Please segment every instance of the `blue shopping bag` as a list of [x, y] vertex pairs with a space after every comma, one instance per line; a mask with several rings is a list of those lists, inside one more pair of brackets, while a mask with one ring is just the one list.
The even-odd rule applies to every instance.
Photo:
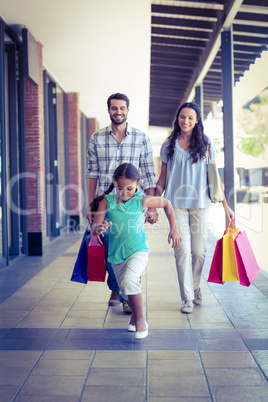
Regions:
[[71, 279], [69, 280], [82, 283], [87, 284], [88, 278], [88, 261], [87, 248], [90, 238], [90, 230], [91, 229], [87, 228], [82, 239], [82, 240], [78, 254], [74, 267]]

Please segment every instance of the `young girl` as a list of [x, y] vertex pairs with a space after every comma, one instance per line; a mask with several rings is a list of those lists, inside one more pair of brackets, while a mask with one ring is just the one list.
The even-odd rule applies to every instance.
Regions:
[[[183, 240], [182, 245], [175, 253], [176, 266], [183, 305], [181, 309], [182, 313], [192, 313], [194, 304], [198, 305], [202, 304], [202, 296], [199, 285], [205, 258], [206, 246], [206, 216], [207, 210], [211, 203], [209, 196], [207, 182], [207, 170], [206, 153], [208, 148], [210, 153], [210, 160], [214, 163], [217, 155], [213, 142], [204, 133], [200, 109], [197, 104], [190, 102], [182, 105], [178, 110], [175, 117], [172, 132], [162, 146], [160, 156], [162, 162], [161, 173], [157, 185], [156, 195], [161, 195], [165, 189], [165, 197], [170, 200], [174, 208], [177, 224]], [[224, 196], [222, 203], [229, 220], [233, 215], [233, 211], [229, 207]]]
[[[91, 205], [91, 212], [96, 211], [91, 229], [93, 235], [101, 235], [107, 230], [109, 230], [109, 243], [108, 260], [112, 265], [122, 296], [127, 299], [132, 310], [132, 315], [128, 325], [128, 330], [135, 333], [135, 339], [141, 339], [147, 337], [148, 333], [148, 325], [144, 318], [143, 313], [141, 289], [140, 277], [147, 265], [149, 248], [146, 239], [144, 224], [145, 210], [150, 207], [155, 208], [163, 207], [168, 218], [170, 226], [170, 230], [168, 238], [168, 242], [172, 241], [172, 246], [175, 250], [180, 246], [181, 238], [178, 232], [175, 220], [175, 215], [171, 203], [167, 199], [159, 197], [146, 196], [136, 191], [140, 184], [140, 175], [135, 166], [129, 163], [125, 163], [118, 166], [113, 175], [113, 182], [103, 195], [94, 199]], [[115, 187], [116, 193], [108, 195]]]

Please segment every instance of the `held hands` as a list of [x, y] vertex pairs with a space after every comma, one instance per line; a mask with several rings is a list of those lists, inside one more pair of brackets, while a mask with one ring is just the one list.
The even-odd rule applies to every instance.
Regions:
[[169, 245], [172, 240], [172, 248], [176, 249], [179, 248], [180, 244], [182, 241], [182, 239], [180, 235], [177, 230], [178, 229], [174, 229], [170, 231], [168, 238]]
[[145, 223], [149, 222], [147, 223], [153, 224], [157, 222], [158, 220], [158, 213], [156, 209], [151, 207], [146, 210], [145, 218], [145, 222], [143, 223]]

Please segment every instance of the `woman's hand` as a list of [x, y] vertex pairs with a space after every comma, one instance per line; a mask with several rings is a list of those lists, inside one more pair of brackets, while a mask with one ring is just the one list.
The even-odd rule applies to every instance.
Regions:
[[109, 228], [108, 227], [112, 225], [112, 222], [103, 221], [101, 224], [94, 224], [91, 227], [91, 231], [92, 235], [97, 236], [103, 235], [105, 231]]
[[174, 229], [170, 231], [168, 238], [169, 245], [172, 240], [172, 248], [176, 249], [179, 248], [180, 244], [182, 241], [182, 239], [180, 235], [177, 230], [178, 229]]
[[234, 221], [234, 215], [235, 215], [233, 210], [231, 209], [227, 203], [224, 205], [223, 205], [225, 212], [228, 218], [228, 220], [229, 220], [233, 219]]

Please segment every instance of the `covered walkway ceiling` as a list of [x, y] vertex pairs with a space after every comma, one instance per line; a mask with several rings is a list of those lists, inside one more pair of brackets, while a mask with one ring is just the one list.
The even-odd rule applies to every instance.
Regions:
[[152, 0], [151, 13], [151, 62], [150, 85], [150, 111], [149, 124], [155, 126], [170, 127], [177, 109], [179, 105], [194, 98], [193, 88], [203, 84], [204, 118], [210, 112], [213, 102], [217, 102], [222, 99], [221, 33], [225, 29], [233, 29], [233, 44], [234, 82], [238, 81], [253, 62], [261, 55], [262, 51], [267, 50], [268, 40], [268, 0], [220, 0], [216, 1], [202, 0], [188, 1]]

